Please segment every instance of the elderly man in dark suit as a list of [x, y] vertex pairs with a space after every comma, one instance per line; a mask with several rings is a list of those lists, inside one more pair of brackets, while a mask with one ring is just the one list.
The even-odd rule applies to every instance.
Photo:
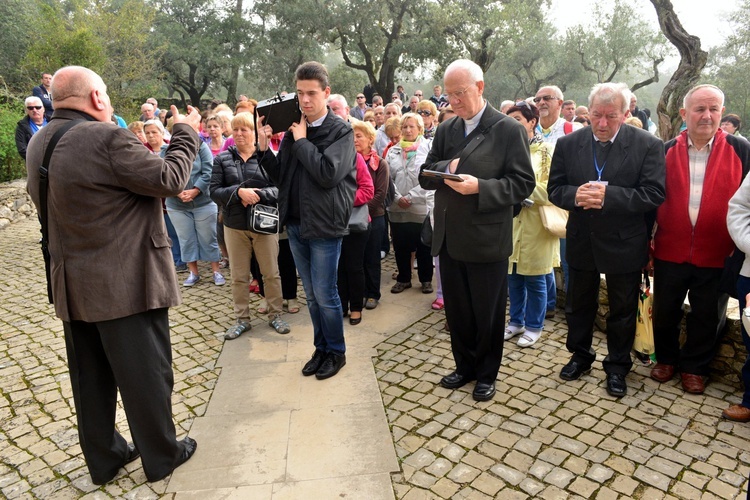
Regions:
[[[446, 312], [456, 370], [441, 380], [441, 386], [448, 388], [458, 388], [473, 380], [477, 381], [473, 394], [475, 401], [491, 400], [495, 393], [495, 383], [502, 357], [507, 291], [508, 258], [512, 251], [512, 206], [529, 196], [535, 185], [525, 130], [519, 123], [496, 110], [483, 99], [484, 82], [481, 68], [469, 60], [456, 60], [445, 71], [444, 86], [447, 97], [457, 116], [440, 125], [420, 175], [420, 184], [427, 189], [435, 189], [434, 230], [432, 254], [439, 257]], [[459, 174], [460, 181], [428, 177], [425, 170]]]
[[568, 329], [567, 348], [573, 354], [569, 363], [562, 368], [560, 376], [563, 380], [575, 380], [589, 370], [596, 356], [592, 348], [593, 326], [598, 306], [598, 292], [601, 272], [606, 275], [610, 312], [607, 322], [607, 356], [603, 363], [607, 378], [606, 390], [613, 397], [623, 397], [627, 391], [625, 378], [632, 365], [630, 354], [635, 336], [636, 316], [641, 271], [648, 261], [648, 236], [646, 214], [654, 210], [663, 202], [665, 177], [664, 150], [662, 142], [644, 130], [624, 124], [631, 94], [625, 84], [605, 83], [594, 86], [589, 97], [591, 128], [585, 128], [559, 139], [554, 152], [548, 185], [549, 200], [570, 213], [567, 229], [567, 259], [571, 270], [566, 303]]
[[[51, 288], [56, 314], [63, 322], [69, 369], [78, 425], [80, 445], [94, 484], [111, 482], [121, 467], [141, 455], [145, 476], [150, 482], [162, 479], [193, 455], [197, 443], [189, 437], [177, 442], [171, 411], [172, 375], [168, 307], [178, 305], [180, 300], [160, 198], [178, 195], [187, 182], [200, 140], [196, 132], [201, 117], [195, 108], [185, 118], [172, 109], [175, 120], [173, 139], [164, 159], [151, 154], [131, 132], [111, 123], [112, 110], [104, 82], [97, 74], [87, 68], [71, 66], [60, 69], [53, 77], [52, 87], [56, 100], [52, 122], [32, 137], [27, 154], [28, 190], [36, 206], [40, 206], [39, 168], [53, 135], [73, 120], [78, 121], [59, 139], [49, 162], [47, 194]], [[119, 389], [134, 445], [129, 445], [115, 428], [116, 401]]]

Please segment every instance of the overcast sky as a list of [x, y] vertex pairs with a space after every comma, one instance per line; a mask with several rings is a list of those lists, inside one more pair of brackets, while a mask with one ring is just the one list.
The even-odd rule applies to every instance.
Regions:
[[[671, 0], [676, 12], [683, 26], [690, 34], [698, 36], [701, 40], [704, 50], [721, 44], [729, 32], [726, 20], [727, 16], [737, 8], [740, 0], [716, 0], [712, 2], [704, 0]], [[555, 22], [561, 34], [569, 27], [594, 21], [582, 14], [592, 12], [597, 0], [552, 0], [551, 17]], [[628, 0], [640, 14], [644, 20], [653, 25], [655, 29], [659, 29], [656, 13], [653, 6], [649, 0]], [[604, 4], [614, 5], [614, 0], [598, 0]]]

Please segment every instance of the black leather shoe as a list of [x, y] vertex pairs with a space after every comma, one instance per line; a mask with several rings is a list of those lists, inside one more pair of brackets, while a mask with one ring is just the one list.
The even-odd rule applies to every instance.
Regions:
[[315, 374], [320, 368], [324, 361], [326, 356], [325, 351], [316, 350], [311, 358], [304, 366], [301, 373], [305, 376], [309, 376]]
[[174, 472], [175, 469], [182, 465], [186, 462], [192, 457], [195, 452], [197, 448], [197, 442], [193, 439], [189, 437], [185, 437], [180, 443], [184, 444], [183, 450], [176, 461], [172, 470], [160, 477], [152, 478], [147, 475], [147, 480], [150, 482], [155, 482], [163, 479]]
[[318, 380], [321, 380], [329, 378], [337, 374], [342, 367], [346, 364], [346, 359], [345, 354], [338, 354], [331, 352], [326, 355], [326, 356], [322, 364], [315, 375]]
[[625, 375], [614, 373], [610, 374], [607, 374], [606, 389], [609, 395], [618, 398], [625, 396], [627, 392], [627, 387], [625, 379]]
[[560, 376], [561, 379], [569, 381], [573, 381], [579, 379], [583, 375], [591, 371], [591, 366], [586, 366], [576, 361], [571, 361], [561, 369]]
[[125, 459], [124, 465], [126, 465], [132, 462], [138, 458], [140, 457], [140, 453], [133, 443], [128, 443], [127, 448], [128, 446], [128, 452]]
[[441, 379], [440, 385], [445, 388], [452, 389], [460, 388], [475, 379], [462, 375], [457, 372], [454, 372], [446, 376]]
[[495, 383], [486, 383], [478, 382], [475, 387], [472, 393], [473, 399], [476, 401], [486, 401], [490, 400], [494, 396], [496, 392]]

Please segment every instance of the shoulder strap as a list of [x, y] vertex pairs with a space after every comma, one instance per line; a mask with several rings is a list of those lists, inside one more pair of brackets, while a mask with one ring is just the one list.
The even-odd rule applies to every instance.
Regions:
[[50, 256], [48, 247], [49, 241], [48, 235], [47, 202], [49, 163], [53, 152], [60, 138], [70, 129], [77, 124], [85, 120], [78, 119], [71, 120], [60, 127], [53, 135], [46, 149], [42, 164], [39, 168], [39, 195], [40, 199], [39, 212], [39, 217], [41, 228], [42, 238], [40, 242], [45, 262], [45, 266], [47, 281], [47, 289], [49, 302], [53, 303], [50, 275]]
[[485, 135], [490, 131], [492, 127], [498, 123], [501, 120], [502, 116], [500, 113], [490, 119], [490, 123], [486, 127], [482, 128], [479, 124], [472, 132], [465, 136], [464, 140], [455, 147], [453, 152], [450, 156], [453, 158], [457, 157], [476, 136], [480, 134]]

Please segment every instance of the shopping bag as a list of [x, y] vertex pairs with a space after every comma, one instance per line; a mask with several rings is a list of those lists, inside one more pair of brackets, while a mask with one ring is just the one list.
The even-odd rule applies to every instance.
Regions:
[[640, 288], [637, 316], [635, 339], [633, 348], [636, 353], [637, 357], [643, 361], [647, 361], [649, 358], [654, 359], [654, 342], [652, 318], [652, 311], [653, 297], [650, 287], [650, 280], [648, 274], [644, 272], [643, 279]]

